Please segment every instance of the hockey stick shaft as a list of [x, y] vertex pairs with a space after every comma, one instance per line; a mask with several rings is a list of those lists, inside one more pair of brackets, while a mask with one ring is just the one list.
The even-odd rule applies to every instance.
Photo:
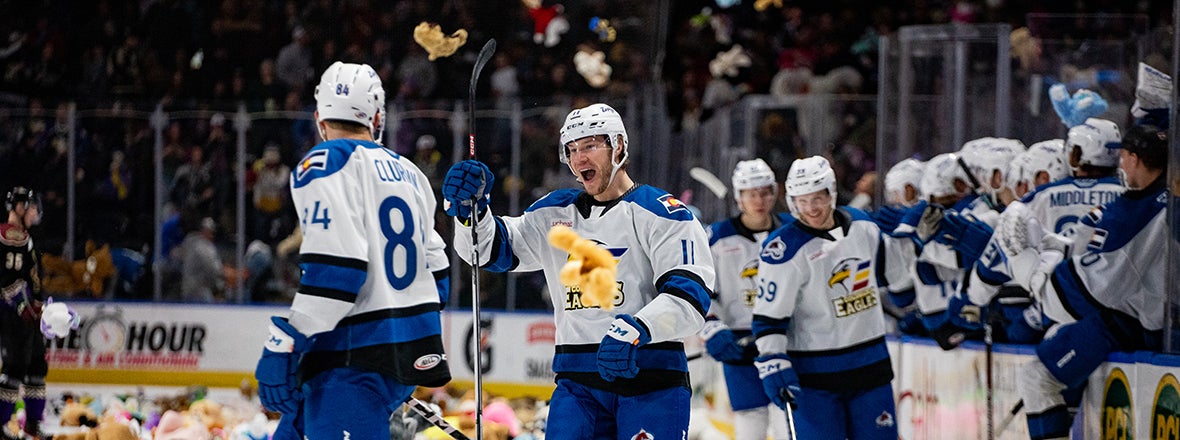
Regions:
[[404, 404], [408, 406], [415, 412], [423, 417], [432, 424], [445, 432], [453, 438], [457, 440], [471, 440], [457, 428], [449, 423], [439, 414], [432, 409], [426, 404], [420, 400], [411, 396]]
[[989, 195], [983, 193], [982, 185], [966, 163], [962, 156], [956, 155], [956, 162], [966, 175], [973, 192], [978, 196], [983, 199], [984, 203], [990, 208], [994, 210], [998, 210], [994, 202]]
[[[485, 176], [481, 176], [480, 190], [471, 202], [472, 213], [471, 218], [472, 259], [472, 282], [473, 344], [475, 396], [476, 407], [475, 414], [476, 440], [482, 440], [482, 397], [483, 393], [482, 374], [482, 333], [480, 311], [480, 261], [478, 231], [479, 206], [478, 201], [486, 189], [487, 180]], [[469, 87], [469, 159], [476, 160], [475, 123], [476, 119], [475, 114], [476, 87], [482, 70], [496, 49], [496, 39], [490, 39], [482, 48], [474, 65]]]
[[1024, 405], [1023, 399], [1020, 399], [1009, 411], [996, 429], [996, 436], [1002, 436], [1003, 434], [1015, 419], [1016, 415], [1023, 409]]

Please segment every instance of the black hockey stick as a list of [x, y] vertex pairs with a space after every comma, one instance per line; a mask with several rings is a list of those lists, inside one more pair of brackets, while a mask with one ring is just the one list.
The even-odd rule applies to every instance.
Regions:
[[998, 437], [1002, 435], [1014, 420], [1016, 416], [1024, 408], [1024, 402], [1022, 398], [1012, 407], [996, 429], [995, 434]]
[[445, 432], [456, 440], [472, 440], [457, 428], [450, 424], [445, 419], [426, 404], [420, 400], [411, 396], [406, 400], [405, 404], [428, 421]]
[[[483, 196], [487, 182], [486, 177], [481, 175], [480, 187], [471, 201], [471, 222], [472, 258], [471, 262], [472, 278], [473, 343], [475, 395], [476, 408], [475, 415], [476, 439], [482, 439], [482, 337], [480, 313], [480, 267], [478, 228], [478, 218], [480, 214], [478, 207], [478, 199]], [[482, 48], [475, 62], [470, 80], [469, 93], [469, 160], [476, 160], [475, 125], [475, 111], [476, 87], [482, 70], [496, 50], [496, 39], [490, 39]]]
[[983, 192], [981, 184], [962, 157], [961, 155], [955, 155], [955, 160], [959, 167], [963, 170], [967, 177], [968, 181], [972, 188], [973, 193], [983, 200], [988, 207], [994, 210], [999, 210], [995, 203], [991, 198], [990, 195]]
[[[984, 319], [984, 326], [986, 388], [985, 392], [986, 398], [986, 408], [987, 436], [988, 440], [994, 440], [996, 434], [994, 420], [993, 351], [994, 353], [993, 326], [989, 319]], [[956, 163], [965, 173], [974, 194], [981, 198], [987, 206], [993, 210], [999, 211], [991, 197], [982, 190], [981, 184], [964, 160], [961, 155], [955, 155]]]

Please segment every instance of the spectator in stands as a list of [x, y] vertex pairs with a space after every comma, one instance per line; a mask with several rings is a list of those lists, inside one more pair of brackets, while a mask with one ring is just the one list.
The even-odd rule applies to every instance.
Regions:
[[305, 30], [301, 27], [296, 27], [291, 34], [291, 42], [285, 46], [279, 51], [275, 63], [276, 72], [279, 79], [283, 81], [289, 88], [302, 90], [313, 75], [312, 52], [309, 46], [309, 38]]
[[254, 162], [253, 168], [256, 178], [253, 189], [253, 205], [255, 212], [254, 218], [255, 222], [254, 237], [263, 241], [269, 245], [275, 244], [286, 235], [285, 214], [285, 209], [289, 207], [290, 192], [288, 188], [291, 169], [282, 162], [278, 145], [271, 144], [266, 147], [261, 158]]
[[181, 291], [181, 299], [188, 302], [197, 302], [210, 303], [224, 299], [224, 295], [226, 287], [226, 279], [222, 261], [213, 240], [216, 234], [217, 228], [216, 224], [212, 218], [206, 217], [201, 219], [197, 229], [187, 235], [180, 247], [182, 262]]

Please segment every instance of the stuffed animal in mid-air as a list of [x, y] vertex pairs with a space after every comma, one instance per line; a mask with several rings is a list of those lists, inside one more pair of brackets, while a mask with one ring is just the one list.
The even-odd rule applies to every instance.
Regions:
[[588, 84], [595, 88], [602, 88], [606, 86], [609, 81], [613, 70], [610, 65], [605, 62], [605, 54], [600, 51], [595, 51], [585, 48], [581, 48], [575, 55], [573, 60], [576, 68], [576, 71], [584, 77]]
[[533, 40], [537, 44], [542, 44], [546, 47], [553, 47], [560, 43], [561, 35], [567, 32], [570, 27], [569, 23], [562, 14], [564, 7], [559, 4], [543, 7], [540, 0], [523, 0], [534, 23]]
[[551, 245], [569, 253], [569, 260], [562, 268], [559, 275], [560, 281], [567, 286], [579, 286], [582, 304], [586, 306], [597, 306], [611, 311], [617, 289], [617, 262], [611, 252], [592, 241], [581, 237], [569, 227], [558, 225], [550, 229], [548, 239]]
[[468, 32], [464, 29], [460, 29], [448, 36], [443, 34], [440, 25], [426, 22], [422, 22], [414, 28], [413, 36], [414, 40], [427, 51], [429, 60], [433, 61], [441, 57], [446, 57], [455, 53], [459, 47], [463, 46], [467, 42]]
[[1071, 97], [1064, 83], [1056, 83], [1049, 88], [1049, 95], [1054, 109], [1065, 125], [1071, 128], [1085, 123], [1086, 119], [1102, 115], [1108, 107], [1107, 103], [1099, 94], [1087, 89], [1080, 89], [1074, 92]]
[[713, 78], [734, 77], [738, 76], [740, 68], [751, 66], [752, 62], [751, 58], [745, 53], [741, 45], [734, 45], [731, 49], [718, 53], [714, 59], [710, 61], [709, 68]]

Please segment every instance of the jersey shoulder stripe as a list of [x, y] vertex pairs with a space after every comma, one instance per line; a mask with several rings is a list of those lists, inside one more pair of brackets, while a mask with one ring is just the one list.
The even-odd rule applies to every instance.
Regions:
[[862, 221], [875, 222], [867, 213], [859, 209], [848, 206], [844, 206], [840, 208], [843, 208], [849, 215], [851, 222]]
[[1084, 225], [1092, 226], [1094, 230], [1087, 245], [1088, 250], [1107, 252], [1122, 248], [1139, 234], [1166, 209], [1166, 192], [1161, 188], [1154, 191], [1146, 190], [1130, 191], [1117, 198], [1109, 204], [1090, 211], [1082, 221]]
[[527, 208], [525, 212], [532, 212], [544, 208], [554, 207], [559, 208], [573, 205], [579, 194], [583, 191], [576, 189], [562, 189], [551, 192], [535, 202]]
[[642, 185], [625, 195], [622, 200], [635, 204], [647, 211], [659, 217], [676, 221], [697, 221], [686, 204], [675, 198], [664, 190], [647, 185]]
[[400, 159], [399, 155], [382, 147], [374, 142], [349, 139], [337, 139], [323, 142], [313, 147], [295, 167], [292, 171], [293, 181], [295, 188], [300, 188], [319, 178], [329, 176], [337, 172], [347, 164], [352, 154], [358, 149], [381, 149], [395, 159]]
[[709, 245], [712, 246], [722, 239], [739, 234], [733, 223], [733, 219], [726, 219], [714, 223], [709, 226]]

